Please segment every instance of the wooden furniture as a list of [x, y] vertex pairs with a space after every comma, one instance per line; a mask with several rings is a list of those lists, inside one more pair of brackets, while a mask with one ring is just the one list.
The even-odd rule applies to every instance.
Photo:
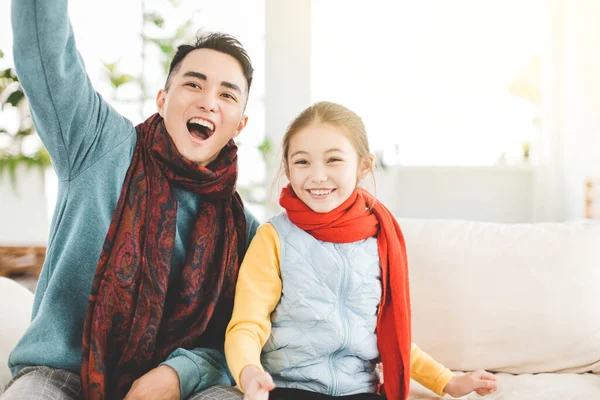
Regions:
[[600, 177], [591, 177], [586, 180], [585, 199], [585, 217], [588, 219], [600, 219]]
[[45, 259], [46, 247], [44, 246], [0, 246], [0, 276], [10, 277], [24, 275], [39, 277], [40, 272]]

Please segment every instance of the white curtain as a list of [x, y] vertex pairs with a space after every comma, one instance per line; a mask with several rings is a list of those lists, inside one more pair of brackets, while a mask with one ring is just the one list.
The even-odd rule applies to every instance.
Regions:
[[545, 3], [543, 33], [544, 43], [541, 66], [540, 86], [541, 94], [541, 103], [538, 108], [539, 122], [532, 148], [532, 161], [534, 165], [534, 181], [532, 209], [532, 218], [535, 222], [564, 220], [564, 177], [562, 152], [563, 138], [563, 105], [564, 95], [563, 91], [564, 79], [564, 13], [562, 0], [549, 0]]
[[600, 175], [600, 54], [600, 26], [597, 22], [600, 18], [600, 2], [593, 0], [570, 1], [564, 0], [546, 0], [547, 21], [546, 44], [543, 56], [541, 87], [542, 92], [541, 111], [542, 122], [538, 137], [535, 158], [536, 164], [533, 212], [535, 221], [570, 220], [584, 219], [584, 190], [586, 177]]

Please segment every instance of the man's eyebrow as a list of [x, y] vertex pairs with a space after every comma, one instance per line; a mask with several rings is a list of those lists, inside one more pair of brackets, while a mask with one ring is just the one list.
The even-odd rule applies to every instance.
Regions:
[[[199, 79], [205, 81], [207, 81], [207, 77], [206, 75], [199, 72], [193, 71], [189, 71], [183, 74], [184, 77], [191, 77]], [[221, 81], [221, 86], [231, 89], [235, 91], [241, 95], [242, 91], [239, 86], [233, 83], [225, 81]]]
[[206, 75], [203, 74], [198, 72], [193, 71], [189, 71], [183, 74], [184, 77], [193, 77], [201, 80], [206, 81], [207, 79]]
[[239, 86], [235, 84], [226, 81], [222, 81], [221, 84], [221, 86], [231, 89], [235, 91], [239, 94], [240, 94], [241, 96], [242, 92]]

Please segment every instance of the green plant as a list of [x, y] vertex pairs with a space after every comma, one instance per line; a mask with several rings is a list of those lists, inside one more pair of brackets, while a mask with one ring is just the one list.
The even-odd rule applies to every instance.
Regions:
[[[16, 188], [16, 173], [17, 169], [21, 164], [29, 168], [37, 168], [42, 172], [51, 165], [51, 161], [46, 149], [42, 146], [32, 152], [27, 152], [24, 145], [28, 140], [36, 135], [35, 129], [32, 122], [26, 97], [13, 67], [8, 67], [0, 72], [0, 113], [5, 113], [10, 108], [16, 109], [19, 121], [16, 131], [9, 131], [6, 126], [0, 126], [0, 179], [2, 179], [6, 171], [10, 178], [11, 184]], [[4, 54], [0, 49], [0, 60], [4, 60]]]
[[118, 67], [118, 62], [111, 63], [103, 61], [102, 63], [106, 70], [106, 75], [110, 82], [113, 89], [117, 89], [123, 85], [132, 82], [136, 81], [136, 79], [133, 75], [121, 73]]
[[267, 137], [265, 137], [258, 146], [258, 149], [261, 154], [263, 161], [266, 163], [273, 149], [272, 150], [272, 145], [270, 139]]
[[524, 159], [527, 160], [529, 159], [530, 153], [530, 143], [528, 142], [522, 142], [521, 145], [522, 150]]
[[[156, 11], [148, 10], [147, 0], [141, 0], [142, 22], [140, 34], [142, 45], [140, 49], [140, 61], [141, 69], [137, 74], [133, 74], [121, 72], [120, 62], [103, 62], [106, 72], [105, 76], [113, 88], [113, 100], [138, 104], [140, 118], [144, 120], [144, 106], [147, 101], [154, 99], [154, 95], [148, 92], [148, 84], [145, 72], [149, 64], [159, 62], [166, 76], [168, 72], [171, 61], [175, 54], [178, 45], [182, 43], [191, 36], [190, 28], [193, 20], [189, 19], [177, 28], [174, 32], [170, 32], [165, 26], [165, 18]], [[119, 98], [118, 89], [122, 86], [129, 83], [137, 85], [139, 89], [138, 98], [128, 99]], [[158, 58], [147, 56], [152, 47], [158, 51]], [[177, 0], [169, 0], [170, 5], [176, 9], [181, 6]]]

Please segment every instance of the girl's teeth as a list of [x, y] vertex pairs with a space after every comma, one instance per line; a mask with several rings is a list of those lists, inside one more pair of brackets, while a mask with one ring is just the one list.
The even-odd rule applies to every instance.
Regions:
[[315, 195], [325, 195], [330, 193], [332, 191], [330, 190], [311, 190], [310, 192]]

